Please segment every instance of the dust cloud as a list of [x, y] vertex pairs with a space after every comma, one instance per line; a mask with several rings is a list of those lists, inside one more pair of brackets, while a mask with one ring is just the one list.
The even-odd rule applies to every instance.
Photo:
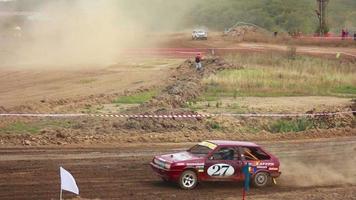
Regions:
[[[54, 66], [58, 66], [71, 68], [81, 66], [87, 67], [101, 65], [108, 65], [117, 62], [126, 48], [147, 47], [155, 47], [159, 45], [158, 38], [153, 35], [164, 31], [174, 31], [179, 30], [184, 23], [183, 18], [187, 11], [194, 6], [194, 1], [183, 0], [179, 1], [153, 0], [152, 1], [140, 0], [64, 0], [60, 1], [46, 0], [41, 1], [37, 1], [38, 5], [33, 6], [36, 13], [28, 17], [21, 26], [21, 37], [14, 38], [1, 48], [1, 66], [13, 66], [40, 67], [50, 68]], [[17, 4], [25, 3], [27, 1], [22, 0], [18, 0]]]
[[356, 158], [353, 156], [354, 152], [350, 154], [346, 153], [339, 157], [332, 156], [332, 150], [327, 158], [318, 159], [306, 161], [305, 162], [301, 161], [292, 160], [287, 158], [281, 160], [282, 166], [282, 174], [280, 179], [281, 185], [288, 186], [308, 187], [315, 186], [327, 186], [351, 184], [356, 184]]

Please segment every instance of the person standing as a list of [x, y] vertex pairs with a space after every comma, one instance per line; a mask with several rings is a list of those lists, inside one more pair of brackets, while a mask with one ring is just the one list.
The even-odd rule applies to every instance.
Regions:
[[198, 53], [195, 58], [195, 60], [196, 70], [200, 71], [202, 69], [202, 65], [201, 60], [202, 62], [202, 57], [200, 53]]

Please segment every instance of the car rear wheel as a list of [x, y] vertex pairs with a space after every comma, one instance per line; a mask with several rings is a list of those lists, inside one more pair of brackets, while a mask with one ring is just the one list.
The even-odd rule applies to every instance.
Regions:
[[257, 187], [266, 187], [270, 182], [271, 178], [268, 173], [264, 172], [260, 172], [256, 174], [253, 178], [253, 185]]
[[194, 189], [196, 186], [198, 181], [197, 176], [195, 172], [191, 170], [187, 170], [183, 172], [182, 173], [179, 179], [179, 186], [183, 189], [187, 190]]

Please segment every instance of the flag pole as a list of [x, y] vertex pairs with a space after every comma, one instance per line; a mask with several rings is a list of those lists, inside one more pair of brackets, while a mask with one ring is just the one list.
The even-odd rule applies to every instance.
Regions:
[[59, 169], [60, 173], [60, 200], [62, 200], [62, 182], [61, 169], [62, 168], [60, 165], [60, 171]]
[[243, 189], [243, 193], [242, 200], [245, 200], [246, 192], [244, 187]]

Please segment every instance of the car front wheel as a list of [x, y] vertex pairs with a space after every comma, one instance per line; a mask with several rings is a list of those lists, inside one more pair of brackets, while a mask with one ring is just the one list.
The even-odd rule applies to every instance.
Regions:
[[271, 178], [268, 173], [264, 172], [260, 172], [256, 174], [255, 175], [253, 178], [253, 185], [257, 187], [266, 187], [269, 183]]
[[190, 170], [183, 171], [179, 179], [179, 186], [183, 189], [187, 190], [194, 189], [196, 186], [198, 182], [196, 173], [194, 171]]

